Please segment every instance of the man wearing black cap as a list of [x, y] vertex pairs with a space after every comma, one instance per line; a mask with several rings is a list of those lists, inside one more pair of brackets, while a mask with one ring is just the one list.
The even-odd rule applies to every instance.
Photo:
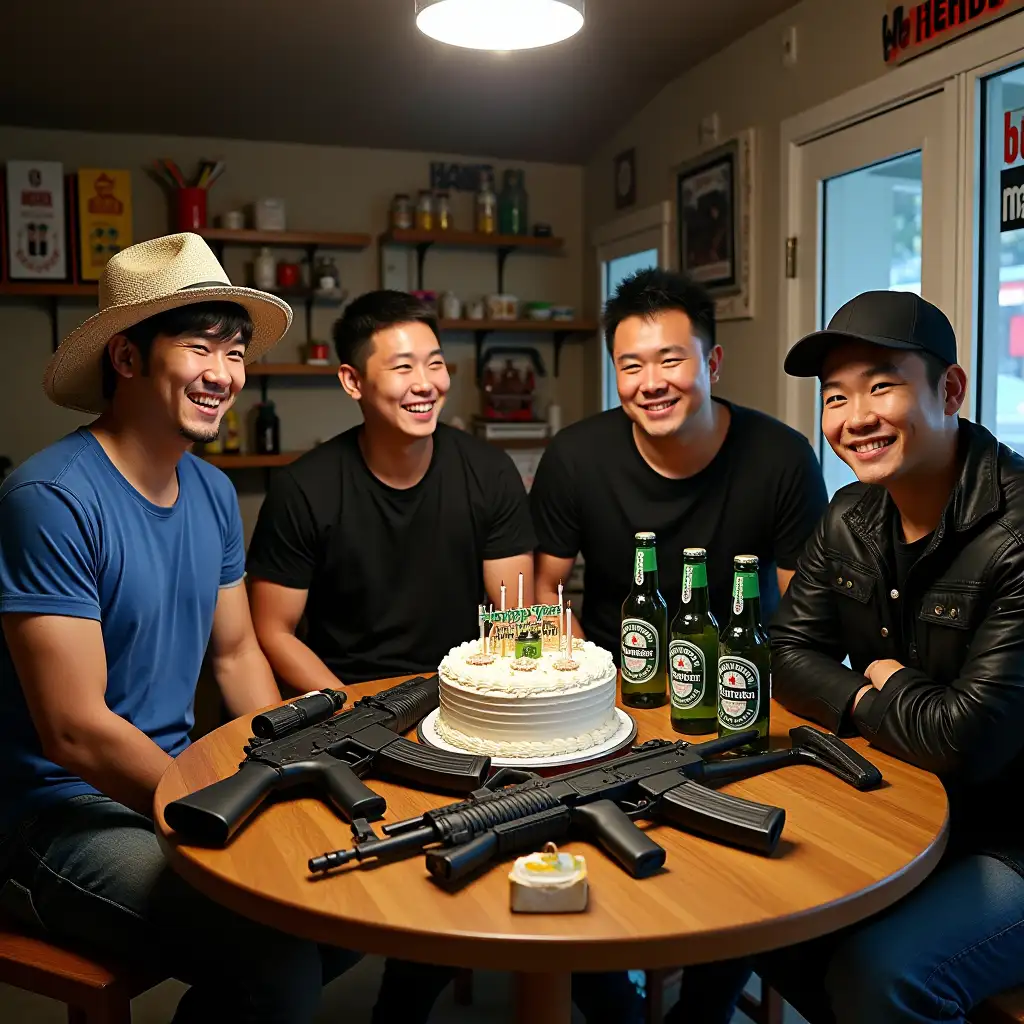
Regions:
[[[810, 1021], [912, 1023], [963, 1021], [974, 1004], [1024, 981], [1024, 836], [1020, 808], [1024, 762], [1024, 461], [979, 425], [957, 419], [968, 388], [951, 325], [939, 309], [911, 293], [868, 292], [846, 303], [824, 330], [804, 338], [788, 354], [784, 367], [790, 375], [821, 379], [822, 429], [832, 448], [855, 472], [859, 481], [840, 490], [808, 543], [772, 626], [773, 696], [791, 710], [843, 735], [862, 734], [876, 747], [939, 775], [950, 803], [950, 840], [944, 860], [927, 880], [896, 906], [850, 929], [759, 958], [753, 966]], [[666, 1020], [728, 1021], [743, 972], [736, 963], [688, 971], [679, 1004]]]

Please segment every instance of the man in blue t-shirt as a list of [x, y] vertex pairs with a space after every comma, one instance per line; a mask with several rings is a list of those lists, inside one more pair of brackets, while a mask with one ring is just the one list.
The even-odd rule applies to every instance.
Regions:
[[255, 924], [206, 899], [168, 869], [153, 833], [152, 800], [160, 775], [189, 742], [196, 682], [206, 649], [225, 704], [231, 716], [249, 714], [280, 699], [271, 670], [254, 636], [245, 587], [242, 527], [234, 488], [221, 472], [187, 452], [191, 443], [211, 440], [245, 380], [244, 364], [262, 355], [285, 334], [292, 317], [288, 305], [271, 295], [232, 285], [207, 244], [195, 234], [180, 234], [132, 245], [109, 260], [100, 286], [101, 310], [65, 339], [48, 366], [43, 387], [52, 402], [100, 417], [27, 460], [0, 489], [0, 910], [65, 941], [127, 957], [155, 960], [192, 986], [179, 1005], [175, 1021], [221, 1020], [310, 1024], [324, 983], [359, 959], [347, 950], [325, 949]]

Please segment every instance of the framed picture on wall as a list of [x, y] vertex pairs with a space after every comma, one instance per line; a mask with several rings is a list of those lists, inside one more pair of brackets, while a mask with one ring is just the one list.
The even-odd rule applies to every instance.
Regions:
[[729, 141], [674, 168], [677, 218], [677, 251], [679, 268], [704, 285], [716, 300], [716, 313], [719, 320], [753, 317], [752, 261], [753, 257], [753, 186], [754, 132], [749, 128]]

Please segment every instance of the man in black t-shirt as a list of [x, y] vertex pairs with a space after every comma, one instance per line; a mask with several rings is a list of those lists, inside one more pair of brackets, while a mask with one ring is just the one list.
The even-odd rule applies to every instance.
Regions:
[[[533, 533], [522, 479], [507, 454], [486, 442], [437, 422], [450, 384], [433, 312], [405, 292], [377, 291], [354, 300], [334, 329], [342, 388], [360, 404], [365, 423], [336, 436], [279, 471], [261, 509], [248, 554], [254, 621], [259, 639], [279, 679], [300, 691], [417, 672], [434, 672], [449, 648], [478, 636], [478, 604], [491, 601], [498, 608], [502, 580], [510, 601], [517, 600], [518, 574], [524, 573], [524, 602], [531, 602]], [[294, 634], [302, 616], [307, 627], [304, 642]]]
[[555, 600], [559, 580], [567, 579], [578, 551], [585, 559], [584, 596], [579, 632], [619, 657], [621, 607], [630, 589], [635, 531], [655, 531], [661, 587], [671, 618], [679, 607], [683, 547], [700, 546], [708, 550], [708, 577], [712, 610], [723, 629], [728, 619], [734, 554], [756, 554], [760, 560], [760, 587], [763, 617], [769, 620], [793, 573], [798, 555], [828, 502], [815, 452], [802, 435], [767, 415], [710, 397], [722, 363], [722, 348], [715, 343], [714, 304], [703, 288], [680, 274], [651, 268], [626, 279], [606, 305], [604, 320], [607, 346], [613, 360], [621, 406], [566, 428], [553, 439], [538, 467], [530, 497], [538, 544], [535, 569], [537, 601]]
[[[253, 619], [259, 641], [280, 680], [301, 691], [404, 674], [434, 672], [449, 648], [478, 635], [478, 604], [487, 601], [498, 607], [503, 580], [509, 605], [518, 600], [518, 575], [524, 573], [524, 604], [532, 603], [534, 538], [524, 486], [509, 456], [493, 445], [437, 422], [450, 383], [433, 311], [406, 293], [379, 290], [362, 296], [349, 305], [334, 331], [342, 387], [361, 407], [365, 423], [338, 435], [279, 472], [261, 509], [248, 554]], [[425, 1022], [436, 997], [452, 976], [452, 969], [387, 960], [373, 1024]], [[591, 1024], [606, 1020], [634, 1024], [643, 1009], [626, 974], [577, 975], [572, 996]], [[305, 642], [294, 634], [301, 617], [306, 616]]]

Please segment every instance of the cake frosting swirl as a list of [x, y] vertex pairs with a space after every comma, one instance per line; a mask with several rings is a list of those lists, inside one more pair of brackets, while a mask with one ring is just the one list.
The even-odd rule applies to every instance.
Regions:
[[619, 719], [615, 712], [616, 670], [610, 653], [592, 643], [576, 641], [571, 656], [578, 666], [570, 671], [554, 667], [565, 653], [546, 650], [528, 672], [513, 667], [513, 659], [496, 657], [488, 664], [473, 664], [468, 660], [480, 650], [476, 641], [455, 646], [439, 664], [440, 708], [435, 730], [448, 744], [474, 753], [510, 757], [532, 757], [555, 756], [585, 751], [608, 740], [619, 729]]

